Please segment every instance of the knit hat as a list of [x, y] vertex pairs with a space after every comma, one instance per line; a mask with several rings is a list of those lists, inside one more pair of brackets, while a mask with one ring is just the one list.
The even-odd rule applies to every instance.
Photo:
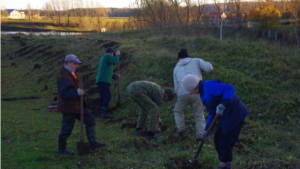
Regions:
[[66, 62], [73, 62], [77, 64], [81, 64], [82, 62], [77, 58], [78, 57], [73, 54], [70, 54], [66, 56], [65, 59]]
[[114, 53], [115, 52], [113, 48], [109, 47], [106, 49], [106, 53]]
[[189, 57], [188, 54], [187, 49], [181, 49], [178, 53], [178, 61], [180, 59]]
[[196, 88], [199, 83], [200, 79], [196, 76], [191, 74], [188, 74], [183, 78], [182, 83], [184, 88], [188, 91], [190, 91]]

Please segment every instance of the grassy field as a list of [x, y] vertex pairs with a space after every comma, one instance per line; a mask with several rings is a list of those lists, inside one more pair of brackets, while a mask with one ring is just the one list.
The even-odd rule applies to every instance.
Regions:
[[[125, 32], [110, 34], [75, 36], [40, 36], [18, 34], [1, 36], [1, 169], [30, 169], [34, 168], [51, 169], [95, 168], [100, 169], [117, 169], [130, 168], [134, 169], [155, 168], [198, 168], [211, 169], [216, 168], [218, 161], [217, 153], [214, 149], [213, 138], [206, 142], [197, 160], [199, 165], [195, 166], [189, 162], [194, 156], [198, 146], [193, 135], [195, 130], [193, 117], [190, 107], [185, 112], [189, 137], [184, 141], [179, 141], [178, 136], [174, 133], [173, 102], [164, 103], [161, 108], [161, 117], [164, 123], [162, 137], [150, 142], [142, 138], [135, 138], [133, 134], [138, 113], [137, 105], [124, 96], [124, 92], [128, 84], [137, 80], [147, 80], [155, 82], [165, 87], [173, 87], [172, 73], [177, 61], [177, 52], [182, 48], [188, 48], [191, 57], [200, 57], [212, 63], [215, 71], [203, 75], [204, 79], [219, 79], [235, 85], [238, 94], [251, 112], [247, 118], [238, 142], [234, 148], [233, 169], [300, 169], [300, 120], [299, 116], [300, 108], [300, 88], [299, 49], [292, 47], [283, 47], [279, 44], [256, 39], [250, 34], [244, 39], [237, 35], [233, 38], [225, 36], [222, 42], [213, 36], [170, 36], [158, 35], [154, 36], [148, 32]], [[83, 63], [79, 68], [78, 73], [83, 75], [85, 91], [89, 94], [90, 108], [96, 116], [97, 112], [95, 102], [98, 97], [95, 79], [98, 61], [108, 46], [121, 49], [120, 69], [121, 77], [120, 85], [122, 106], [112, 112], [116, 119], [112, 120], [106, 120], [96, 117], [97, 140], [107, 143], [106, 147], [92, 151], [89, 155], [68, 157], [57, 155], [57, 140], [61, 125], [61, 113], [48, 110], [49, 103], [57, 94], [56, 77], [63, 64], [64, 56], [71, 53], [76, 54]], [[76, 143], [80, 138], [80, 123], [76, 122], [72, 135], [68, 138], [68, 149], [76, 150]], [[117, 96], [117, 83], [115, 80], [112, 85], [113, 98], [110, 107], [116, 106]]]

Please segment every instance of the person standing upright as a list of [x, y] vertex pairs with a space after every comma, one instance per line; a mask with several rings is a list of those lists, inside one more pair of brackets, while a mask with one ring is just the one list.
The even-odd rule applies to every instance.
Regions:
[[120, 51], [118, 50], [116, 51], [112, 48], [110, 47], [106, 49], [106, 53], [103, 55], [99, 61], [98, 66], [98, 72], [96, 78], [96, 83], [98, 86], [98, 91], [100, 100], [99, 107], [99, 116], [103, 118], [107, 118], [111, 119], [115, 117], [109, 114], [108, 109], [109, 104], [111, 100], [111, 92], [110, 88], [112, 81], [113, 78], [120, 78], [120, 74], [114, 74], [113, 72], [113, 68], [119, 61], [120, 55]]
[[[66, 149], [67, 143], [67, 139], [71, 134], [74, 127], [75, 121], [76, 119], [80, 120], [80, 96], [84, 96], [84, 90], [79, 88], [79, 80], [75, 72], [78, 66], [78, 65], [82, 63], [75, 55], [71, 54], [65, 57], [65, 64], [61, 70], [60, 74], [59, 74], [57, 79], [58, 93], [58, 108], [61, 112], [63, 117], [62, 118], [62, 127], [59, 135], [58, 142], [59, 154], [66, 155], [74, 155], [74, 152]], [[97, 148], [106, 146], [106, 143], [100, 143], [96, 141], [95, 130], [95, 124], [96, 124], [94, 115], [84, 106], [84, 123], [86, 127], [86, 133], [88, 140], [90, 144], [90, 148]]]
[[187, 138], [187, 133], [185, 125], [184, 111], [187, 106], [191, 105], [192, 107], [196, 125], [195, 126], [196, 129], [195, 136], [197, 142], [201, 142], [202, 133], [205, 127], [204, 107], [199, 97], [195, 95], [184, 89], [182, 82], [183, 78], [188, 74], [192, 74], [196, 76], [202, 80], [202, 71], [209, 72], [213, 70], [213, 67], [210, 62], [207, 62], [202, 59], [198, 58], [189, 58], [188, 51], [185, 49], [181, 49], [178, 54], [178, 62], [175, 67], [173, 73], [174, 86], [177, 97], [174, 108], [174, 115], [176, 126], [178, 130], [177, 130], [181, 139], [182, 140]]

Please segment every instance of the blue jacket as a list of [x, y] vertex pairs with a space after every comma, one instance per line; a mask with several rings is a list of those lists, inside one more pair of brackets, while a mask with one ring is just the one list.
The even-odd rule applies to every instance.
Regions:
[[216, 114], [216, 107], [221, 103], [226, 107], [219, 119], [219, 124], [222, 130], [223, 134], [226, 134], [233, 129], [244, 120], [249, 113], [247, 109], [239, 98], [235, 93], [235, 89], [232, 85], [224, 83], [218, 80], [209, 80], [203, 81], [199, 81], [200, 97], [202, 101], [208, 112], [208, 118], [205, 130], [209, 130], [208, 129], [213, 119]]

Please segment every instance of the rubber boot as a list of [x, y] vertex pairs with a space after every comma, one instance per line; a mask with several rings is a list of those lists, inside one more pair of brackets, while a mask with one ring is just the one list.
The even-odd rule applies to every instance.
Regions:
[[101, 110], [100, 117], [108, 119], [112, 119], [115, 117], [111, 115], [108, 113], [108, 108], [106, 107], [101, 107]]
[[96, 141], [95, 133], [95, 129], [94, 126], [86, 126], [86, 132], [88, 140], [90, 144], [90, 148], [97, 148], [104, 147], [107, 145], [104, 143], [100, 143]]
[[67, 139], [61, 138], [59, 138], [58, 141], [59, 154], [64, 155], [72, 155], [76, 154], [72, 151], [67, 150], [66, 147], [67, 143]]

